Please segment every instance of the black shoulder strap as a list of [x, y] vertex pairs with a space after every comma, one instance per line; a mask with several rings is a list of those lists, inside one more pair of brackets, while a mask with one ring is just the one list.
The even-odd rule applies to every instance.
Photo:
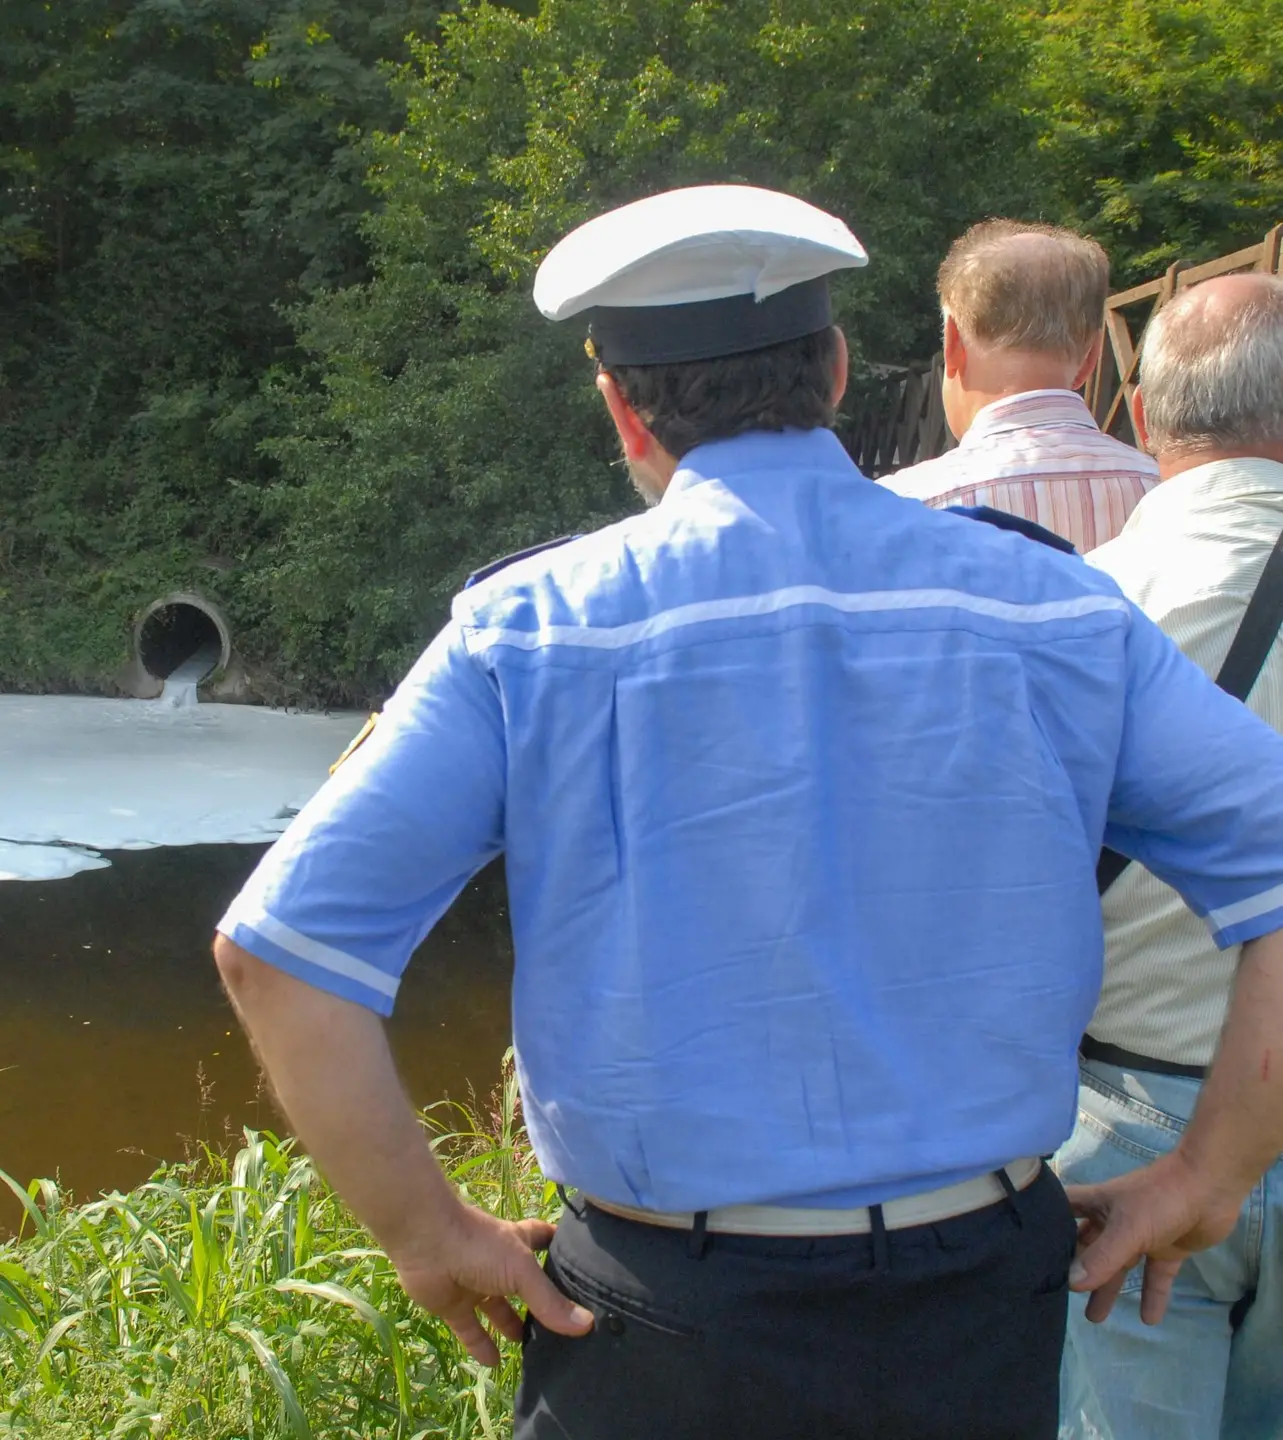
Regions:
[[581, 537], [577, 533], [554, 538], [500, 558], [470, 574], [464, 584], [464, 589], [468, 589], [517, 562], [551, 549], [559, 547]]
[[[1281, 534], [1268, 558], [1216, 680], [1216, 684], [1234, 698], [1245, 702], [1253, 687], [1283, 623], [1283, 534]], [[1102, 896], [1130, 864], [1130, 859], [1106, 847], [1101, 853], [1097, 868], [1098, 891]]]
[[951, 505], [944, 508], [947, 513], [959, 514], [967, 518], [983, 522], [1004, 530], [1021, 534], [1027, 538], [1067, 554], [1077, 554], [1076, 550], [1071, 541], [1027, 518], [988, 506], [965, 506]]
[[1283, 535], [1280, 535], [1268, 559], [1216, 681], [1217, 685], [1238, 700], [1247, 700], [1283, 623]]

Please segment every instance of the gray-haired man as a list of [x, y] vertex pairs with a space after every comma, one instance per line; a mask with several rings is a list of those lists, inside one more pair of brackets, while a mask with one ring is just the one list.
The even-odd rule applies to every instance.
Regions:
[[[1137, 433], [1157, 458], [1162, 482], [1136, 509], [1120, 537], [1089, 556], [1207, 672], [1218, 673], [1283, 526], [1283, 281], [1255, 273], [1211, 280], [1180, 295], [1157, 316], [1147, 337], [1133, 410]], [[1072, 1307], [1062, 1389], [1062, 1440], [1276, 1440], [1283, 1435], [1283, 1159], [1254, 1188], [1231, 1238], [1185, 1262], [1164, 1324], [1152, 1330], [1139, 1319], [1139, 1271], [1130, 1278], [1110, 1317], [1098, 1326], [1086, 1321], [1081, 1303]], [[1216, 951], [1203, 924], [1168, 886], [1133, 864], [1104, 895], [1107, 955], [1103, 992], [1084, 1045], [1078, 1125], [1055, 1167], [1066, 1182], [1099, 1182], [1145, 1164], [1176, 1143], [1200, 1094], [1202, 1070], [1210, 1063], [1235, 976], [1239, 950]], [[1274, 644], [1248, 697], [1250, 709], [1283, 731], [1283, 647]], [[1238, 817], [1227, 812], [1222, 824], [1231, 833]], [[1262, 1058], [1262, 1065], [1283, 1064], [1281, 1054]]]

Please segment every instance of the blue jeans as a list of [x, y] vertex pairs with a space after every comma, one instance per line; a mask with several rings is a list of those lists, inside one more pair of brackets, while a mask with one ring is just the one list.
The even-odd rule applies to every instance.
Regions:
[[[1167, 1315], [1159, 1327], [1144, 1326], [1139, 1317], [1141, 1267], [1131, 1272], [1108, 1320], [1097, 1326], [1084, 1319], [1086, 1296], [1072, 1296], [1062, 1376], [1060, 1440], [1283, 1440], [1283, 1162], [1281, 1158], [1251, 1193], [1234, 1232], [1223, 1244], [1187, 1260], [1179, 1273]], [[1122, 1175], [1174, 1147], [1196, 1102], [1199, 1082], [1085, 1061], [1081, 1065], [1078, 1124], [1052, 1163], [1065, 1183], [1091, 1183]]]

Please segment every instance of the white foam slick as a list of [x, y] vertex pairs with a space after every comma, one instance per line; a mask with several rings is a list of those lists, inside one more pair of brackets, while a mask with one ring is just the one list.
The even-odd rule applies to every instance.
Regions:
[[268, 843], [327, 778], [328, 768], [360, 728], [365, 716], [356, 713], [304, 714], [247, 706], [174, 704], [174, 696], [151, 702], [80, 697], [0, 695], [0, 880], [56, 879], [109, 864], [100, 851], [216, 843]]

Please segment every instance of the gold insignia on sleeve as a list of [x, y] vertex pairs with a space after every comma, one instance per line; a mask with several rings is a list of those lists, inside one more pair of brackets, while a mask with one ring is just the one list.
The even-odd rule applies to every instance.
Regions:
[[591, 335], [584, 340], [584, 350], [589, 359], [598, 360], [598, 351], [594, 341]]
[[334, 763], [329, 768], [329, 772], [332, 776], [360, 747], [368, 738], [375, 728], [380, 717], [380, 713], [372, 713], [357, 734]]

